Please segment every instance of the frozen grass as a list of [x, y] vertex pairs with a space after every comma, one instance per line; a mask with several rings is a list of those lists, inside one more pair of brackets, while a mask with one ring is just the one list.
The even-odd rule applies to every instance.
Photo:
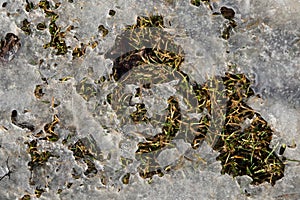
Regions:
[[[299, 131], [297, 65], [299, 58], [299, 37], [298, 24], [299, 2], [273, 1], [256, 2], [214, 1], [169, 1], [143, 2], [130, 0], [112, 3], [102, 2], [78, 2], [28, 1], [0, 2], [3, 6], [0, 10], [2, 18], [0, 64], [3, 71], [1, 75], [0, 126], [0, 187], [5, 188], [0, 195], [1, 199], [28, 198], [59, 199], [97, 199], [100, 194], [103, 198], [128, 199], [145, 198], [186, 199], [200, 196], [204, 199], [220, 199], [277, 198], [299, 199], [299, 147]], [[146, 65], [146, 73], [155, 74], [165, 92], [149, 84], [128, 87], [127, 90], [117, 89], [119, 82], [134, 84], [124, 80], [133, 67]], [[133, 107], [123, 120], [113, 91], [131, 91]], [[157, 109], [149, 97], [140, 102], [141, 97], [149, 95], [155, 90], [163, 100], [157, 107], [162, 108], [162, 115], [155, 115]], [[148, 70], [147, 65], [164, 65], [163, 70]], [[182, 96], [176, 96], [172, 87], [177, 88]], [[128, 122], [124, 127], [120, 126], [122, 120]], [[163, 73], [169, 74], [163, 79], [159, 79]], [[196, 101], [198, 112], [192, 108]], [[190, 112], [195, 112], [192, 118], [188, 118]], [[160, 126], [151, 128], [151, 122]]]

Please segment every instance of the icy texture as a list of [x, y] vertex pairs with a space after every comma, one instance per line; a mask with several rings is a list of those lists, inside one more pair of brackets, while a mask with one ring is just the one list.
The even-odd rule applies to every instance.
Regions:
[[[0, 79], [0, 199], [18, 199], [27, 194], [36, 199], [35, 189], [48, 188], [39, 199], [117, 199], [300, 199], [300, 147], [300, 89], [300, 24], [300, 2], [296, 0], [270, 0], [262, 1], [236, 0], [212, 1], [212, 11], [203, 3], [198, 7], [191, 5], [190, 1], [171, 0], [143, 1], [139, 0], [99, 1], [64, 1], [55, 11], [59, 16], [56, 23], [66, 33], [65, 41], [71, 48], [65, 56], [57, 56], [53, 48], [44, 49], [43, 45], [51, 41], [48, 30], [40, 31], [35, 28], [39, 22], [49, 22], [42, 9], [36, 9], [31, 12], [25, 12], [26, 1], [8, 1], [0, 0], [0, 34], [2, 38], [10, 32], [18, 36], [21, 42], [21, 47], [12, 61], [0, 62], [1, 71]], [[138, 175], [137, 170], [139, 163], [134, 154], [139, 141], [131, 140], [124, 136], [116, 118], [116, 114], [109, 105], [103, 106], [103, 102], [115, 86], [109, 82], [96, 83], [102, 76], [106, 76], [112, 72], [113, 61], [104, 56], [114, 45], [116, 36], [121, 34], [126, 25], [135, 23], [137, 15], [160, 14], [164, 16], [166, 31], [174, 36], [175, 43], [184, 49], [185, 59], [181, 69], [200, 84], [213, 75], [222, 75], [229, 65], [234, 66], [231, 70], [246, 74], [253, 79], [254, 89], [263, 98], [253, 98], [247, 103], [264, 117], [275, 131], [272, 144], [277, 153], [281, 144], [288, 144], [284, 156], [293, 161], [287, 161], [284, 177], [273, 186], [267, 183], [256, 186], [250, 185], [252, 179], [246, 176], [233, 178], [228, 175], [220, 175], [221, 164], [215, 160], [218, 155], [204, 142], [199, 149], [194, 150], [184, 140], [175, 140], [175, 148], [165, 150], [158, 158], [158, 162], [162, 165], [178, 162], [178, 168], [159, 178], [156, 174], [150, 184]], [[61, 135], [57, 143], [39, 139], [37, 148], [39, 152], [51, 151], [53, 154], [43, 166], [31, 171], [28, 165], [31, 159], [27, 143], [35, 139], [34, 135], [53, 121], [55, 113], [59, 116], [60, 123], [54, 129]], [[220, 37], [226, 20], [220, 15], [211, 15], [218, 11], [223, 5], [235, 9], [237, 26], [230, 34], [230, 38], [226, 41]], [[94, 166], [98, 173], [85, 173], [89, 169], [87, 157], [76, 159], [70, 146], [79, 140], [88, 146], [95, 157]], [[95, 49], [88, 46], [84, 56], [73, 59], [71, 49], [94, 41], [99, 42]], [[12, 110], [17, 110], [19, 122], [29, 122], [35, 127], [33, 133], [27, 128], [22, 129], [11, 122]], [[25, 18], [31, 22], [31, 34], [27, 35], [20, 29]], [[132, 173], [128, 185], [122, 184], [121, 178], [128, 172]], [[34, 94], [37, 85], [41, 85], [43, 94], [39, 100]], [[98, 30], [99, 25], [103, 25], [109, 32], [105, 37]], [[124, 166], [120, 161], [121, 157], [129, 159], [130, 165]], [[93, 89], [87, 92], [79, 90], [84, 85]], [[111, 9], [117, 11], [113, 17], [108, 14]], [[73, 31], [65, 31], [70, 24], [74, 26]], [[73, 136], [64, 144], [63, 139], [69, 135]], [[178, 158], [183, 155], [188, 158], [183, 161]], [[71, 79], [62, 81], [66, 76]], [[100, 105], [102, 110], [95, 110]], [[153, 129], [154, 134], [160, 131]], [[90, 97], [85, 98], [84, 93]], [[68, 188], [69, 183], [73, 184]]]

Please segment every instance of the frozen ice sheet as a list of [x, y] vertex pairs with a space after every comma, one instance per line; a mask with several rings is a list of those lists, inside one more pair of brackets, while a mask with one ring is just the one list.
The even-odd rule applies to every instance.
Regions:
[[[2, 39], [6, 33], [13, 33], [20, 38], [21, 46], [13, 60], [0, 62], [0, 199], [17, 199], [28, 196], [32, 199], [107, 199], [300, 199], [300, 166], [299, 162], [300, 128], [300, 61], [300, 2], [296, 0], [251, 0], [211, 0], [211, 9], [204, 0], [199, 7], [191, 5], [190, 0], [167, 0], [145, 1], [140, 0], [90, 1], [49, 1], [51, 9], [59, 16], [56, 23], [63, 35], [60, 39], [64, 40], [68, 49], [66, 55], [56, 55], [57, 50], [52, 47], [44, 49], [43, 46], [51, 41], [51, 36], [47, 29], [43, 31], [36, 28], [39, 23], [44, 22], [49, 26], [51, 20], [42, 8], [35, 8], [29, 13], [24, 8], [30, 2], [37, 6], [40, 1], [10, 0], [0, 0], [0, 35]], [[288, 145], [284, 154], [289, 160], [299, 161], [287, 161], [284, 177], [273, 186], [268, 183], [264, 183], [257, 186], [251, 185], [251, 178], [247, 176], [233, 178], [227, 174], [220, 175], [221, 165], [216, 159], [218, 153], [213, 151], [205, 142], [199, 149], [187, 151], [187, 143], [181, 140], [174, 142], [177, 148], [172, 148], [160, 155], [158, 163], [179, 162], [179, 168], [161, 177], [155, 176], [150, 183], [139, 176], [137, 170], [139, 162], [134, 156], [140, 137], [134, 137], [129, 140], [123, 134], [118, 125], [114, 111], [102, 104], [115, 85], [103, 82], [100, 90], [96, 81], [112, 72], [113, 60], [105, 59], [104, 54], [113, 47], [116, 37], [122, 33], [127, 25], [136, 23], [136, 16], [146, 16], [152, 14], [158, 14], [164, 17], [167, 32], [174, 36], [175, 43], [183, 48], [185, 59], [181, 69], [199, 83], [205, 82], [208, 77], [223, 74], [228, 65], [236, 66], [233, 71], [246, 74], [253, 79], [253, 89], [262, 97], [250, 99], [248, 103], [268, 121], [274, 131], [272, 145], [277, 153], [282, 144]], [[53, 129], [61, 135], [57, 143], [39, 139], [37, 146], [29, 149], [28, 142], [35, 140], [40, 131], [50, 127], [54, 120], [55, 115], [59, 115], [59, 124]], [[230, 31], [230, 39], [222, 40], [221, 33], [228, 21], [217, 13], [223, 5], [234, 9], [237, 26]], [[87, 157], [77, 159], [71, 145], [79, 140], [83, 141], [93, 156], [100, 158], [92, 165]], [[51, 151], [52, 155], [35, 170], [31, 171], [28, 164], [31, 160], [30, 152], [44, 152]], [[23, 122], [28, 121], [34, 125], [34, 131], [14, 125], [11, 121], [12, 110], [18, 111], [18, 121]], [[73, 58], [72, 51], [79, 46], [86, 45], [84, 57]], [[96, 88], [87, 102], [81, 94], [90, 94], [85, 88], [78, 92], [83, 86]], [[132, 173], [128, 186], [122, 183], [123, 174]], [[198, 162], [183, 162], [175, 157], [184, 155]], [[24, 18], [29, 21], [30, 35], [24, 33]], [[41, 98], [34, 96], [38, 84], [42, 87]], [[101, 24], [109, 32], [106, 36], [98, 30]], [[109, 10], [116, 10], [115, 16], [109, 15]], [[86, 78], [88, 85], [80, 84]], [[125, 166], [120, 160], [131, 164]], [[94, 176], [92, 170], [98, 170]], [[90, 45], [96, 41], [96, 46]], [[95, 111], [101, 105], [101, 110]]]

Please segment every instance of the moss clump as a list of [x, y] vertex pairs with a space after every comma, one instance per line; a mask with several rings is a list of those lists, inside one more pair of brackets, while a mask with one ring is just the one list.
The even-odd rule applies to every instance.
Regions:
[[135, 111], [131, 114], [130, 115], [131, 119], [136, 123], [138, 123], [142, 121], [145, 122], [149, 121], [149, 119], [146, 115], [147, 111], [145, 107], [145, 104], [142, 103], [134, 105], [136, 106], [136, 111]]

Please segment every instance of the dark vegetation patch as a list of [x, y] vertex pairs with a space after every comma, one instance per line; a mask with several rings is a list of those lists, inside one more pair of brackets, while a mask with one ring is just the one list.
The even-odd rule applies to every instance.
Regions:
[[114, 16], [116, 13], [116, 11], [114, 10], [109, 10], [109, 14], [110, 16]]
[[37, 187], [36, 186], [35, 193], [36, 197], [39, 198], [42, 194], [43, 193], [45, 192], [45, 189], [44, 189]]
[[[46, 0], [42, 0], [35, 4], [33, 2], [26, 0], [25, 10], [28, 12], [32, 12], [34, 10], [40, 9], [45, 13], [45, 18], [49, 19], [49, 24], [44, 23], [46, 22], [41, 22], [36, 25], [36, 29], [40, 31], [46, 30], [47, 28], [51, 38], [49, 42], [43, 45], [44, 49], [51, 48], [55, 49], [57, 55], [65, 55], [69, 52], [71, 47], [66, 44], [65, 38], [67, 33], [74, 29], [74, 26], [70, 25], [63, 31], [60, 26], [58, 26], [56, 22], [59, 16], [55, 10], [61, 7], [61, 3], [57, 2], [56, 3], [51, 1]], [[96, 42], [90, 42], [86, 44], [81, 43], [79, 48], [78, 46], [73, 48], [72, 53], [73, 58], [82, 57], [85, 53], [86, 47], [90, 45], [93, 49], [98, 43]], [[24, 19], [21, 28], [25, 33], [29, 35], [32, 31], [30, 25], [31, 23], [26, 19]], [[68, 1], [72, 3], [74, 1]]]
[[190, 0], [190, 2], [193, 6], [200, 7], [201, 3], [201, 2], [207, 7], [211, 10], [213, 10], [211, 4], [210, 0]]
[[97, 170], [93, 161], [95, 158], [93, 154], [90, 151], [84, 144], [82, 140], [78, 140], [77, 142], [73, 144], [68, 147], [73, 153], [73, 155], [75, 158], [75, 160], [83, 160], [86, 164], [88, 167], [86, 171], [85, 170], [84, 175], [89, 176], [87, 175], [93, 174], [97, 174], [98, 170]]
[[[136, 25], [129, 25], [124, 33], [117, 37], [114, 47], [104, 57], [109, 58], [114, 61], [112, 77], [113, 76], [114, 80], [117, 80], [125, 74], [135, 66], [143, 64], [163, 64], [171, 67], [174, 69], [178, 69], [180, 65], [184, 60], [183, 56], [183, 52], [182, 48], [177, 46], [174, 42], [169, 39], [170, 35], [162, 31], [164, 24], [162, 16], [152, 16], [148, 17], [138, 17]], [[155, 45], [155, 48], [151, 48]]]
[[51, 156], [53, 156], [51, 152], [49, 151], [42, 151], [38, 150], [38, 140], [46, 140], [51, 142], [55, 142], [58, 141], [59, 137], [58, 133], [54, 132], [55, 126], [55, 125], [59, 123], [58, 115], [54, 115], [53, 117], [53, 121], [49, 123], [47, 123], [44, 127], [44, 129], [34, 135], [36, 139], [26, 143], [28, 147], [28, 151], [31, 157], [31, 160], [28, 165], [30, 168], [32, 170], [39, 166], [41, 166], [46, 163]]
[[29, 194], [24, 195], [22, 198], [21, 196], [21, 200], [31, 200], [31, 198]]
[[234, 9], [228, 7], [222, 6], [220, 9], [220, 13], [212, 13], [215, 14], [221, 14], [222, 16], [225, 20], [223, 24], [223, 29], [221, 31], [221, 36], [224, 40], [228, 40], [229, 39], [233, 29], [237, 27], [237, 24], [235, 20], [234, 21], [235, 13]]
[[[146, 142], [142, 142], [138, 143], [138, 151], [137, 149], [136, 154], [137, 159], [141, 161], [142, 164], [139, 167], [139, 173], [141, 177], [146, 178], [150, 178], [154, 175], [157, 174], [162, 177], [163, 173], [161, 167], [156, 160], [156, 158], [159, 154], [166, 146], [171, 145], [171, 140], [175, 137], [179, 130], [181, 115], [179, 104], [176, 98], [170, 97], [168, 100], [168, 109], [167, 107], [168, 114], [166, 118], [165, 124], [162, 129], [162, 133], [158, 134], [153, 137], [146, 138]], [[153, 153], [150, 157], [149, 153]]]
[[109, 30], [108, 29], [103, 26], [105, 25], [100, 25], [98, 26], [98, 30], [102, 35], [102, 37], [106, 37], [109, 32]]
[[[246, 175], [250, 176], [253, 180], [252, 184], [259, 184], [266, 181], [272, 184], [284, 176], [284, 164], [270, 147], [273, 131], [267, 123], [261, 116], [245, 103], [249, 97], [254, 95], [249, 79], [243, 74], [238, 74], [226, 73], [221, 77], [212, 77], [212, 79], [201, 85], [195, 83], [191, 84], [198, 100], [198, 108], [202, 113], [205, 109], [209, 114], [202, 116], [195, 129], [194, 134], [194, 138], [191, 143], [192, 148], [198, 148], [201, 144], [203, 140], [209, 141], [213, 149], [220, 152], [220, 154], [217, 159], [221, 161], [222, 165], [222, 169], [221, 173], [227, 173], [233, 176], [239, 176]], [[150, 29], [154, 27], [158, 30], [164, 28], [162, 16], [152, 16], [148, 17], [138, 17], [135, 25], [128, 26], [127, 29], [130, 30], [130, 34], [126, 35], [126, 30], [123, 35], [117, 37], [115, 45], [110, 52], [105, 56], [114, 60], [112, 77], [117, 81], [125, 74], [135, 67], [145, 64], [164, 64], [170, 67], [170, 70], [176, 70], [189, 80], [188, 76], [184, 72], [180, 71], [180, 64], [185, 60], [179, 47], [173, 44], [172, 52], [162, 44], [167, 41], [170, 45], [173, 42], [165, 38], [158, 40], [158, 44], [153, 44], [149, 41], [154, 41], [156, 37], [162, 37], [168, 34], [157, 31]], [[162, 176], [166, 171], [164, 167], [158, 164], [157, 157], [161, 152], [170, 146], [172, 140], [180, 134], [180, 127], [181, 114], [179, 104], [175, 97], [170, 97], [168, 101], [168, 114], [166, 117], [165, 124], [162, 128], [162, 132], [154, 136], [145, 138], [145, 142], [139, 142], [136, 157], [141, 163], [138, 170], [141, 177], [150, 179], [155, 175]], [[211, 117], [212, 116], [214, 101], [222, 96], [227, 102], [224, 109], [219, 111], [213, 111], [218, 112], [217, 117], [225, 119], [220, 129], [216, 129]], [[224, 33], [224, 39], [228, 39], [230, 30], [236, 26], [233, 19], [235, 14], [234, 10], [223, 6], [220, 11], [223, 17], [229, 21], [228, 28]], [[147, 110], [143, 104], [136, 104], [136, 111], [130, 115], [131, 119], [136, 123], [146, 122], [149, 121], [146, 117]], [[223, 89], [217, 89], [217, 85], [222, 85]]]
[[33, 141], [29, 142], [26, 143], [28, 147], [28, 151], [31, 157], [31, 161], [28, 164], [29, 167], [31, 171], [37, 168], [38, 167], [43, 166], [48, 160], [51, 156], [53, 156], [51, 152], [49, 151], [42, 151], [38, 149], [38, 144], [37, 140], [31, 140]]
[[34, 94], [37, 99], [39, 99], [44, 96], [45, 92], [44, 94], [42, 85], [36, 85], [36, 87], [34, 91]]
[[[268, 182], [274, 185], [276, 181], [284, 176], [284, 164], [270, 146], [273, 132], [269, 125], [261, 116], [245, 103], [249, 97], [254, 95], [249, 79], [243, 74], [226, 73], [221, 77], [214, 77], [201, 85], [195, 82], [191, 82], [187, 74], [180, 70], [180, 66], [184, 60], [184, 50], [174, 42], [171, 35], [164, 31], [164, 19], [160, 14], [151, 16], [138, 16], [136, 24], [127, 26], [123, 34], [118, 35], [114, 46], [105, 56], [114, 62], [111, 76], [107, 79], [118, 81], [130, 70], [140, 65], [147, 65], [151, 64], [168, 66], [171, 71], [176, 71], [188, 82], [197, 98], [198, 105], [197, 109], [204, 114], [193, 128], [191, 138], [184, 138], [180, 130], [182, 115], [177, 97], [171, 96], [167, 101], [167, 114], [160, 133], [153, 136], [146, 135], [143, 141], [138, 143], [135, 157], [140, 163], [138, 170], [139, 175], [143, 178], [151, 180], [154, 175], [162, 176], [172, 170], [178, 169], [177, 164], [183, 162], [183, 158], [178, 158], [178, 163], [165, 166], [160, 166], [157, 158], [162, 151], [172, 147], [172, 141], [177, 138], [183, 138], [191, 144], [191, 148], [199, 148], [204, 140], [208, 141], [212, 148], [221, 153], [216, 159], [222, 162], [222, 174], [227, 173], [233, 176], [249, 175], [253, 180], [253, 184]], [[84, 138], [73, 140], [73, 136], [69, 135], [61, 141], [72, 152], [76, 162], [85, 164], [88, 168], [82, 173], [74, 167], [72, 175], [74, 179], [82, 178], [83, 173], [87, 178], [99, 175], [102, 185], [108, 185], [109, 177], [102, 171], [98, 171], [95, 160], [104, 161], [102, 156], [94, 141]], [[24, 9], [28, 12], [37, 9], [42, 9], [46, 18], [50, 19], [49, 25], [44, 22], [38, 23], [36, 29], [41, 31], [48, 29], [52, 39], [43, 47], [56, 49], [56, 55], [65, 55], [70, 47], [66, 47], [65, 38], [66, 32], [75, 29], [70, 25], [64, 32], [56, 23], [58, 16], [54, 10], [60, 7], [60, 3], [52, 4], [48, 1], [41, 1], [36, 5], [28, 1]], [[60, 121], [57, 115], [53, 115], [52, 121], [48, 122], [40, 132], [34, 134], [34, 139], [26, 143], [31, 160], [28, 164], [31, 171], [37, 170], [45, 165], [51, 157], [57, 157], [50, 151], [39, 149], [39, 140], [45, 140], [49, 142], [58, 142], [61, 136], [57, 131]], [[13, 57], [20, 45], [18, 37], [13, 34], [9, 34], [1, 41], [0, 58], [6, 60]], [[235, 10], [222, 6], [218, 14], [224, 17], [224, 29], [221, 35], [222, 39], [229, 39], [231, 31], [237, 25], [234, 20]], [[218, 117], [224, 117], [224, 123], [219, 131], [213, 128], [215, 122], [212, 118], [214, 107], [214, 101], [217, 95], [223, 96], [227, 99], [226, 108], [218, 113]], [[144, 103], [135, 103], [131, 105], [137, 109], [128, 116], [134, 123], [149, 123], [151, 119], [147, 118], [147, 109]], [[87, 101], [96, 95], [96, 88], [84, 78], [76, 87], [76, 91]], [[72, 54], [73, 58], [82, 57], [85, 53], [88, 46], [96, 47], [97, 42], [87, 44], [81, 44], [73, 49]], [[15, 109], [11, 115], [11, 120], [14, 125], [34, 131], [35, 127], [27, 122], [19, 122], [18, 113]], [[26, 18], [23, 22], [22, 30], [29, 35], [32, 30], [29, 22]], [[43, 98], [44, 93], [41, 85], [37, 85], [34, 94], [37, 99]], [[130, 158], [121, 157], [120, 162], [124, 168], [135, 162]], [[131, 173], [120, 174], [120, 179], [123, 184], [129, 184]], [[211, 8], [210, 1], [191, 0], [191, 4], [199, 7], [201, 2]], [[99, 25], [98, 30], [104, 38], [109, 32], [105, 25]], [[46, 189], [36, 186], [35, 196], [39, 198]], [[71, 77], [64, 77], [58, 80], [64, 83]], [[111, 104], [112, 98], [110, 93], [107, 97], [107, 102]], [[150, 89], [151, 85], [146, 83], [142, 89]], [[224, 85], [222, 90], [216, 89], [216, 85]], [[24, 195], [22, 199], [30, 199], [30, 195]], [[110, 10], [109, 15], [114, 16], [115, 12]], [[280, 154], [284, 153], [284, 146], [280, 150]], [[139, 96], [141, 92], [137, 90], [135, 95]], [[105, 76], [100, 82], [106, 81]], [[68, 189], [73, 185], [69, 182]], [[59, 189], [59, 193], [63, 191]]]
[[201, 0], [191, 0], [190, 3], [195, 6], [198, 7], [201, 5]]
[[[60, 156], [56, 155], [55, 150], [44, 150], [39, 141], [44, 140], [48, 142], [58, 142], [61, 137], [55, 130], [56, 127], [60, 122], [58, 115], [55, 114], [52, 121], [45, 124], [44, 129], [32, 135], [35, 137], [31, 140], [24, 143], [28, 146], [27, 150], [31, 159], [28, 165], [31, 172], [30, 184], [35, 185], [35, 189], [34, 196], [38, 198], [47, 190], [47, 186], [43, 187], [39, 186], [35, 181], [36, 177], [43, 169], [51, 157], [59, 158]], [[89, 177], [93, 176], [98, 173], [94, 160], [96, 159], [100, 161], [104, 161], [100, 149], [96, 145], [96, 141], [91, 137], [86, 137], [78, 140], [74, 143], [72, 143], [74, 134], [69, 133], [65, 138], [60, 142], [73, 152], [74, 159], [78, 162], [83, 162], [87, 165], [87, 169], [83, 173], [85, 176]], [[74, 168], [73, 167], [73, 178], [79, 178], [83, 175]], [[16, 117], [17, 115], [16, 111], [13, 111], [12, 117]], [[30, 195], [24, 195], [22, 198], [26, 199]], [[71, 187], [72, 183], [68, 183], [67, 188]], [[57, 191], [62, 193], [62, 188]], [[72, 132], [73, 130], [69, 130]]]
[[44, 131], [46, 134], [45, 138], [42, 138], [47, 140], [50, 141], [54, 142], [58, 141], [59, 137], [59, 134], [55, 132], [55, 126], [59, 123], [59, 119], [57, 115], [55, 114], [53, 117], [53, 121], [49, 123], [47, 123], [44, 127]]
[[31, 30], [30, 25], [31, 23], [26, 19], [25, 18], [22, 22], [21, 30], [24, 31], [25, 34], [30, 35], [32, 31]]

